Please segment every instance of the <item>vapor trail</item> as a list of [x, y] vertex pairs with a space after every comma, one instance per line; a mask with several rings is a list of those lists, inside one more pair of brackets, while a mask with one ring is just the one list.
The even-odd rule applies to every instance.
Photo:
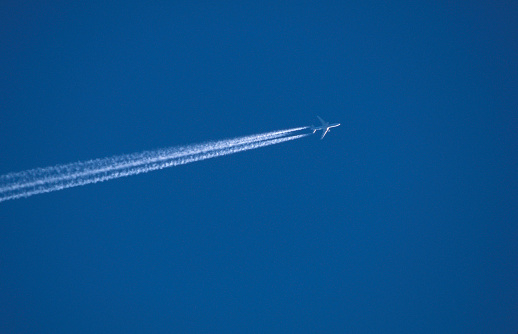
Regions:
[[0, 199], [2, 193], [6, 191], [13, 191], [20, 188], [30, 187], [56, 181], [67, 179], [73, 179], [79, 177], [133, 166], [189, 155], [197, 154], [211, 150], [215, 150], [251, 142], [276, 138], [307, 128], [308, 127], [302, 127], [291, 129], [271, 132], [236, 138], [179, 147], [175, 147], [143, 152], [87, 161], [36, 169], [20, 172], [7, 174], [0, 177]]
[[289, 135], [295, 132], [308, 128], [306, 127], [296, 128], [218, 141], [180, 147], [176, 147], [118, 156], [44, 168], [41, 168], [0, 176], [0, 202], [59, 190], [67, 188], [105, 181], [116, 178], [144, 173], [154, 170], [180, 165], [275, 144], [307, 136], [307, 134], [295, 135]]

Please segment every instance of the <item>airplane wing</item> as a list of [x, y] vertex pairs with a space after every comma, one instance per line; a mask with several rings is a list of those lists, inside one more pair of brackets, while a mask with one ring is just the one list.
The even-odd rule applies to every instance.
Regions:
[[320, 139], [322, 140], [329, 130], [329, 128], [325, 128], [327, 129], [323, 130], [322, 135]]
[[327, 124], [326, 123], [323, 119], [318, 116], [317, 117], [322, 124], [323, 125]]

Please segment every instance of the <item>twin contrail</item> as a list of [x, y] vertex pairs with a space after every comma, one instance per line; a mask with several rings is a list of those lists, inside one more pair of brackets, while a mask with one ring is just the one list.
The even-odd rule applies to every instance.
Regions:
[[276, 144], [308, 136], [310, 134], [293, 134], [309, 127], [295, 128], [254, 135], [199, 144], [161, 149], [86, 161], [44, 168], [39, 168], [0, 176], [0, 202], [59, 190], [67, 188], [105, 181], [117, 178], [144, 173], [151, 171], [185, 164]]

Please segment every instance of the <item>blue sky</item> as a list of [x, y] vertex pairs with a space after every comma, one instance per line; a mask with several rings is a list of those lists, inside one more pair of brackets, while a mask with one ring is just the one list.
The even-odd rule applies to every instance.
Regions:
[[518, 6], [513, 2], [344, 2], [171, 2], [65, 2], [4, 1], [0, 7], [0, 174], [82, 160], [315, 124], [317, 115], [342, 125], [321, 141], [315, 136], [261, 149], [113, 181], [0, 203], [0, 331], [8, 333], [191, 332], [421, 332], [509, 333], [518, 330], [517, 160]]

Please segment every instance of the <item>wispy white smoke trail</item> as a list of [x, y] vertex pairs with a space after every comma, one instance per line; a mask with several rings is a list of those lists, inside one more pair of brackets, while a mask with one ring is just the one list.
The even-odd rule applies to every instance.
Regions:
[[205, 143], [157, 150], [117, 156], [102, 159], [98, 159], [44, 168], [40, 168], [16, 173], [12, 173], [0, 176], [0, 196], [4, 192], [43, 184], [66, 179], [71, 179], [92, 174], [110, 171], [114, 169], [119, 169], [183, 156], [197, 154], [207, 151], [220, 149], [251, 142], [276, 138], [298, 131], [305, 129], [305, 127], [291, 129], [272, 132]]
[[294, 132], [306, 129], [306, 127], [284, 130], [237, 138], [180, 147], [163, 149], [88, 161], [31, 170], [0, 176], [0, 202], [59, 190], [72, 187], [95, 183], [126, 176], [134, 175], [168, 167], [180, 165], [266, 146], [300, 138], [308, 134], [287, 136]]

